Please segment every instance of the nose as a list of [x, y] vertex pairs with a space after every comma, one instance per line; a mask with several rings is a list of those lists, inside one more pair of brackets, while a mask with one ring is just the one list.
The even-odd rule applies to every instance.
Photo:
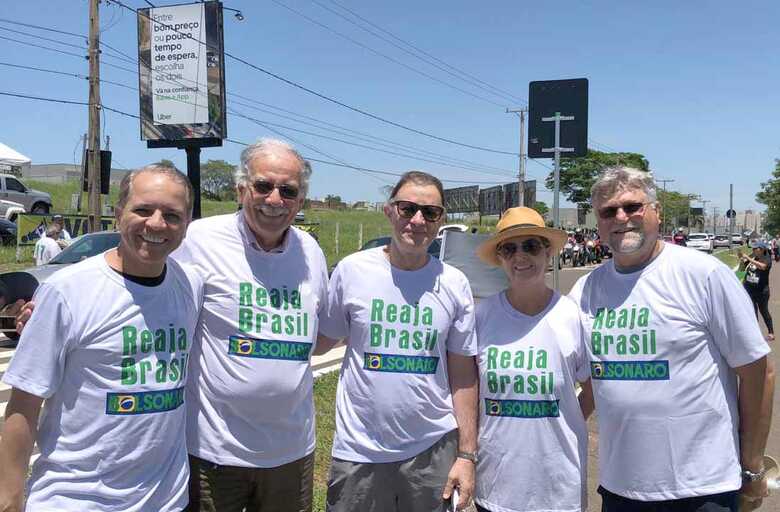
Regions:
[[162, 211], [156, 209], [153, 214], [147, 219], [146, 224], [147, 228], [156, 229], [164, 229], [166, 226], [166, 224]]
[[277, 187], [275, 187], [265, 198], [265, 203], [269, 204], [273, 206], [280, 206], [284, 204], [284, 202]]
[[410, 220], [410, 223], [417, 225], [424, 225], [426, 222], [422, 214], [422, 211], [418, 210], [415, 214]]
[[622, 207], [618, 207], [616, 212], [615, 219], [619, 222], [623, 223], [628, 221], [630, 217], [625, 211]]

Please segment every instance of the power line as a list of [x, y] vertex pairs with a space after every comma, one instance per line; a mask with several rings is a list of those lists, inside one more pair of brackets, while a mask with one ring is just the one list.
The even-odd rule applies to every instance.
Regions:
[[[253, 69], [267, 75], [291, 86], [327, 101], [357, 113], [389, 125], [439, 141], [468, 148], [492, 153], [516, 156], [515, 152], [504, 151], [466, 143], [444, 137], [439, 136], [396, 122], [348, 104], [307, 87], [263, 68], [248, 61], [242, 58], [225, 51], [224, 54], [228, 57]], [[125, 4], [120, 0], [111, 0], [115, 3], [125, 8], [134, 12], [139, 12]], [[147, 14], [140, 13], [154, 23], [162, 24], [162, 23], [149, 17]], [[212, 47], [204, 42], [193, 38], [193, 40], [208, 47]]]
[[[80, 79], [89, 80], [88, 76], [75, 73], [69, 73], [50, 69], [21, 65], [0, 61], [0, 65], [3, 66], [48, 73], [66, 76]], [[99, 79], [101, 83], [109, 84], [137, 91], [137, 88], [121, 83], [103, 79]]]
[[284, 4], [278, 0], [270, 0], [274, 3], [288, 10], [314, 24], [348, 41], [357, 46], [420, 75], [447, 87], [468, 95], [480, 100], [499, 107], [504, 107], [504, 105], [451, 84], [437, 78], [427, 73], [402, 62], [371, 47], [360, 42], [353, 38], [334, 29], [323, 23], [318, 21], [295, 9]]
[[[491, 94], [507, 99], [511, 102], [517, 102], [517, 98], [494, 87], [481, 80], [471, 76], [464, 72], [460, 71], [461, 75], [451, 71], [444, 66], [439, 64], [431, 59], [425, 58], [388, 38], [360, 24], [346, 16], [316, 0], [310, 0], [315, 4], [379, 39], [388, 43], [400, 50], [460, 80]], [[410, 46], [420, 53], [424, 53], [409, 43], [404, 41], [360, 16], [353, 11], [339, 4], [334, 1], [333, 3], [348, 12], [353, 16], [370, 25], [389, 34], [395, 39], [401, 41], [408, 46]], [[454, 69], [457, 69], [451, 66], [444, 64]]]
[[[521, 99], [511, 93], [502, 90], [482, 80], [477, 77], [466, 72], [440, 59], [390, 32], [382, 27], [359, 15], [359, 14], [334, 0], [329, 0], [340, 8], [348, 12], [356, 18], [384, 33], [403, 44], [445, 66], [487, 87], [496, 91], [501, 95], [509, 98], [515, 101], [523, 102], [527, 104], [527, 101]], [[318, 4], [322, 6], [318, 1], [311, 0]]]

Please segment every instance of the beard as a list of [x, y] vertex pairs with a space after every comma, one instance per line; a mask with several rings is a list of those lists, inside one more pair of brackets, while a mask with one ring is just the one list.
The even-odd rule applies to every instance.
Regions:
[[273, 217], [289, 215], [290, 209], [286, 207], [282, 206], [278, 207], [272, 206], [266, 204], [262, 204], [259, 208], [261, 212], [265, 215]]
[[636, 230], [623, 233], [622, 235], [612, 234], [610, 238], [609, 245], [612, 251], [621, 254], [631, 254], [640, 250], [644, 245], [647, 237], [640, 227], [628, 226], [627, 227]]

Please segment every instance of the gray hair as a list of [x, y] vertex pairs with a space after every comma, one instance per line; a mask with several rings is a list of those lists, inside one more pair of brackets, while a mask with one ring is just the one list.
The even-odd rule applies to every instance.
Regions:
[[300, 188], [304, 198], [308, 191], [310, 178], [312, 173], [312, 169], [310, 163], [296, 150], [291, 145], [284, 141], [270, 138], [262, 138], [257, 142], [248, 146], [241, 152], [240, 159], [240, 164], [236, 168], [234, 176], [236, 184], [246, 185], [249, 180], [249, 164], [254, 158], [274, 156], [286, 152], [290, 153], [301, 163], [300, 178]]
[[57, 236], [61, 233], [61, 228], [56, 224], [52, 223], [47, 227], [46, 232], [45, 231], [47, 237], [51, 238], [55, 238]]
[[646, 171], [631, 167], [623, 166], [607, 167], [602, 174], [591, 187], [591, 201], [592, 203], [609, 198], [619, 191], [638, 189], [644, 192], [649, 202], [656, 203], [657, 199], [656, 188], [652, 172]]
[[193, 188], [188, 177], [177, 169], [171, 166], [155, 163], [133, 170], [125, 175], [121, 182], [117, 201], [115, 209], [123, 209], [128, 201], [130, 195], [132, 184], [136, 177], [143, 173], [150, 173], [164, 175], [170, 178], [177, 183], [185, 187], [186, 195], [186, 211], [189, 217], [191, 217], [194, 198]]

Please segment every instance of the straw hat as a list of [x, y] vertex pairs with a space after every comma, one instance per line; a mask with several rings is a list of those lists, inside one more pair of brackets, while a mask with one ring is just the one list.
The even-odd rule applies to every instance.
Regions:
[[496, 226], [496, 233], [478, 247], [477, 254], [482, 261], [492, 266], [501, 266], [495, 249], [505, 240], [519, 236], [537, 236], [546, 238], [550, 242], [553, 253], [557, 253], [562, 248], [566, 241], [567, 235], [565, 231], [558, 229], [546, 227], [542, 216], [535, 210], [525, 207], [516, 207], [506, 210]]

